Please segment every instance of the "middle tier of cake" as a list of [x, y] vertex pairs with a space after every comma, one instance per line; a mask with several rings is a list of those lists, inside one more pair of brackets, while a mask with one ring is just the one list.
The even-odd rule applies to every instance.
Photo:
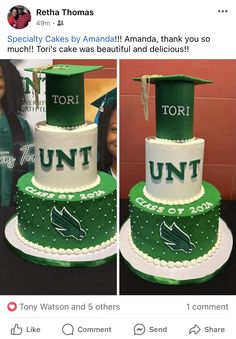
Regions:
[[179, 141], [170, 141], [159, 139], [155, 137], [146, 138], [146, 184], [144, 188], [144, 193], [147, 198], [155, 202], [160, 202], [164, 204], [183, 204], [192, 202], [199, 199], [204, 193], [204, 189], [202, 185], [203, 160], [204, 154], [204, 139], [198, 138], [183, 142]]
[[79, 127], [71, 128], [62, 128], [48, 125], [44, 122], [40, 122], [36, 124], [35, 141], [35, 173], [33, 178], [33, 182], [35, 186], [43, 190], [64, 193], [83, 191], [94, 187], [99, 184], [100, 179], [97, 173], [97, 124], [93, 123], [87, 123]]

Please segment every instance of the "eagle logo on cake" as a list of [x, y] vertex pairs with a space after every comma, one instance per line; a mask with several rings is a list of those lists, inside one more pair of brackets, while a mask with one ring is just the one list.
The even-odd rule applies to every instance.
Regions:
[[80, 223], [76, 218], [71, 215], [65, 207], [63, 207], [61, 211], [58, 211], [55, 206], [54, 206], [51, 211], [50, 218], [51, 216], [51, 222], [55, 228], [56, 231], [60, 233], [63, 237], [67, 238], [72, 237], [76, 239], [81, 241], [86, 235], [86, 233], [81, 227]]
[[189, 235], [184, 232], [177, 226], [175, 222], [170, 226], [167, 226], [165, 222], [162, 222], [162, 223], [160, 227], [160, 236], [164, 241], [165, 243], [171, 250], [176, 251], [182, 251], [186, 253], [191, 253], [195, 247], [195, 246], [191, 241]]

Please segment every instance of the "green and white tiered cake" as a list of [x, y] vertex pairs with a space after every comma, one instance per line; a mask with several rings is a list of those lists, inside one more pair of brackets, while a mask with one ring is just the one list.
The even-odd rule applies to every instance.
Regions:
[[[156, 136], [146, 138], [146, 180], [135, 185], [130, 192], [130, 220], [121, 232], [121, 251], [133, 270], [145, 279], [170, 284], [185, 283], [195, 281], [204, 281], [210, 278], [222, 265], [219, 261], [220, 252], [223, 248], [222, 242], [222, 227], [225, 228], [227, 236], [232, 240], [231, 234], [225, 226], [219, 227], [219, 215], [220, 193], [214, 186], [202, 180], [204, 148], [204, 139], [193, 137], [194, 85], [210, 83], [209, 81], [182, 75], [172, 76], [147, 76], [133, 79], [142, 82], [142, 88], [144, 107], [148, 107], [145, 94], [150, 83], [156, 85], [156, 105], [157, 121]], [[232, 247], [228, 241], [228, 251], [225, 251], [225, 262], [228, 258]]]
[[93, 123], [86, 123], [84, 116], [84, 73], [102, 68], [98, 66], [56, 65], [48, 67], [27, 70], [34, 72], [46, 73], [46, 95], [47, 121], [36, 123], [35, 144], [35, 171], [22, 176], [18, 182], [17, 205], [18, 222], [14, 225], [16, 238], [20, 242], [20, 246], [14, 246], [30, 260], [44, 264], [69, 266], [90, 265], [96, 265], [108, 261], [116, 253], [116, 181], [109, 175], [102, 172], [97, 172], [97, 125]]

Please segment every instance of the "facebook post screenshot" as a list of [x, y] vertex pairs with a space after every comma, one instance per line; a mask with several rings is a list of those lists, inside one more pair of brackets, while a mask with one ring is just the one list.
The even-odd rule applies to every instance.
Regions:
[[236, 296], [236, 53], [235, 37], [236, 5], [233, 0], [197, 1], [180, 0], [115, 2], [106, 0], [68, 1], [52, 1], [8, 0], [0, 3], [0, 313], [0, 338], [7, 339], [61, 339], [71, 338], [118, 339], [122, 338], [205, 339], [235, 339]]

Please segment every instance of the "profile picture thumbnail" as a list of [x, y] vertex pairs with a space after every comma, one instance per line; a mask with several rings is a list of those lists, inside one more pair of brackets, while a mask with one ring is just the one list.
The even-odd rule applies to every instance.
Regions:
[[11, 8], [8, 13], [8, 22], [13, 28], [18, 29], [22, 29], [28, 26], [28, 25], [31, 20], [31, 14], [29, 10], [25, 6], [21, 5], [18, 5]]

